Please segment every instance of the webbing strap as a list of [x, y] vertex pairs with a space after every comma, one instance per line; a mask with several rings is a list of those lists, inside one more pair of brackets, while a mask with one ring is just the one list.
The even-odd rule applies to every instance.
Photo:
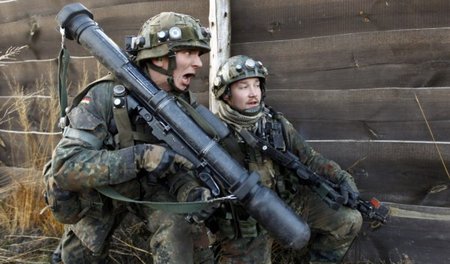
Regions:
[[190, 104], [182, 98], [181, 97], [177, 97], [177, 101], [186, 109], [188, 113], [201, 128], [211, 137], [217, 140], [219, 137], [218, 133], [215, 130], [197, 111], [193, 108], [191, 104]]
[[114, 118], [118, 132], [119, 141], [120, 148], [122, 148], [129, 147], [134, 145], [134, 141], [133, 136], [131, 122], [128, 115], [128, 110], [126, 107], [116, 108], [118, 107], [113, 107], [113, 112]]
[[66, 126], [63, 131], [63, 137], [75, 139], [80, 140], [87, 143], [97, 150], [101, 148], [103, 144], [103, 141], [97, 138], [97, 137], [90, 133], [83, 130], [73, 128]]
[[212, 199], [207, 201], [185, 202], [160, 202], [136, 200], [127, 197], [117, 192], [116, 190], [109, 186], [105, 186], [103, 187], [97, 187], [96, 190], [105, 196], [109, 197], [109, 198], [125, 202], [130, 202], [135, 203], [142, 204], [151, 208], [168, 212], [179, 214], [187, 214], [200, 211], [205, 208], [209, 207], [214, 203], [237, 199], [233, 196], [228, 196]]
[[[68, 67], [70, 59], [70, 54], [68, 50], [63, 46], [62, 45], [58, 58], [58, 89], [60, 108], [60, 113], [61, 121], [59, 122], [64, 122], [63, 120], [66, 115], [65, 109], [66, 109], [68, 103], [67, 96], [67, 75]], [[60, 124], [60, 125], [62, 129], [65, 124]]]

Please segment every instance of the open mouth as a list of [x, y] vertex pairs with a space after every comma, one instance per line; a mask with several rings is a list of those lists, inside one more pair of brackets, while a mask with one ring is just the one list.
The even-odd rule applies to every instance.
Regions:
[[254, 106], [258, 105], [260, 103], [257, 101], [250, 101], [252, 102], [248, 102], [247, 105]]
[[196, 76], [194, 75], [196, 74], [190, 73], [183, 75], [183, 79], [185, 80], [189, 80], [189, 81]]
[[182, 85], [183, 86], [187, 89], [189, 86], [191, 82], [192, 78], [196, 77], [195, 76], [195, 74], [191, 73], [187, 73], [189, 74], [184, 74], [181, 79]]

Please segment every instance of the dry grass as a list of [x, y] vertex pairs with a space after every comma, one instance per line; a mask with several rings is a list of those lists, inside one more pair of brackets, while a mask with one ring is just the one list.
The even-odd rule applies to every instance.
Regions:
[[[12, 173], [19, 170], [11, 170], [10, 183], [2, 187], [0, 192], [2, 199], [0, 203], [0, 221], [2, 241], [0, 245], [0, 263], [48, 263], [47, 257], [54, 247], [62, 230], [62, 225], [56, 222], [48, 212], [41, 215], [40, 211], [44, 206], [42, 191], [42, 182], [41, 169], [54, 145], [52, 142], [41, 142], [46, 137], [39, 137], [33, 134], [25, 133], [31, 131], [54, 131], [58, 113], [57, 108], [57, 96], [50, 87], [54, 86], [53, 74], [49, 74], [44, 82], [44, 78], [35, 82], [37, 92], [30, 94], [26, 94], [23, 87], [13, 79], [8, 79], [9, 85], [13, 98], [17, 98], [8, 106], [3, 117], [0, 121], [9, 125], [10, 128], [20, 128], [24, 133], [21, 142], [17, 142], [18, 147], [11, 150], [20, 152], [22, 162], [13, 159], [17, 155], [11, 154], [13, 166], [20, 168], [26, 168], [19, 174]], [[0, 56], [0, 60], [13, 60], [25, 47], [8, 49], [4, 55]], [[36, 100], [37, 95], [41, 95], [50, 90], [50, 100]], [[37, 123], [32, 121], [32, 116], [41, 115], [41, 120]], [[16, 142], [16, 134], [9, 134], [9, 142]]]
[[[15, 60], [15, 57], [21, 53], [21, 51], [29, 47], [25, 45], [26, 46], [16, 47], [12, 47], [8, 48], [4, 54], [2, 55], [0, 55], [0, 61]], [[2, 53], [1, 51], [0, 54]], [[1, 63], [0, 65], [2, 65]]]

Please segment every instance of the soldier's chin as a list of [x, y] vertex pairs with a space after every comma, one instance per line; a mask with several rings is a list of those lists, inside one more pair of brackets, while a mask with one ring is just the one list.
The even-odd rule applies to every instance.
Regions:
[[189, 89], [189, 85], [176, 85], [177, 90], [180, 92], [187, 92]]
[[263, 108], [262, 104], [259, 104], [253, 107], [248, 108], [241, 111], [240, 112], [245, 115], [250, 116], [254, 116], [258, 114], [259, 114], [259, 113], [262, 109]]

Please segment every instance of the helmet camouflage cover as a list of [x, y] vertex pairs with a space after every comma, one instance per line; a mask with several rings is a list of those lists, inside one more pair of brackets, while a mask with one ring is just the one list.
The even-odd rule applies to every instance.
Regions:
[[254, 77], [258, 77], [261, 82], [261, 88], [263, 93], [265, 92], [264, 87], [265, 79], [268, 74], [267, 70], [260, 61], [256, 61], [248, 56], [241, 55], [237, 55], [229, 58], [220, 66], [217, 72], [216, 77], [214, 81], [213, 90], [214, 94], [217, 99], [221, 98], [223, 94], [227, 93], [230, 85], [235, 82], [244, 79]]
[[172, 12], [163, 12], [146, 21], [141, 28], [135, 44], [137, 51], [137, 56], [136, 60], [139, 61], [150, 58], [155, 58], [165, 56], [172, 52], [182, 49], [199, 49], [202, 53], [206, 53], [210, 51], [209, 41], [210, 37], [209, 30], [201, 25], [198, 20], [188, 15]]

